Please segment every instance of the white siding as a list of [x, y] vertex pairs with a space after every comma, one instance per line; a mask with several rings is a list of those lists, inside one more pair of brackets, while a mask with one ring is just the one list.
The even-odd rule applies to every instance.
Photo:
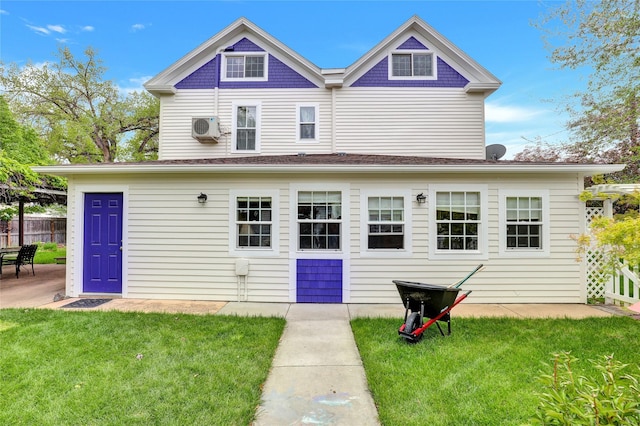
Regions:
[[461, 89], [415, 88], [346, 88], [337, 92], [336, 101], [336, 141], [337, 151], [352, 153], [397, 155], [413, 155], [437, 157], [485, 159], [484, 128], [484, 98], [480, 95], [465, 94]]
[[[350, 290], [350, 303], [401, 303], [392, 279], [445, 284], [455, 282], [481, 262], [487, 268], [463, 286], [473, 292], [468, 303], [584, 303], [580, 264], [576, 262], [575, 243], [570, 236], [581, 234], [581, 205], [577, 197], [580, 188], [577, 176], [563, 175], [536, 176], [516, 175], [466, 175], [450, 176], [424, 174], [416, 176], [367, 176], [295, 177], [296, 188], [338, 185], [348, 186], [349, 204], [344, 247], [347, 251], [339, 255], [344, 261], [344, 275]], [[229, 218], [230, 189], [248, 189], [278, 191], [280, 239], [276, 255], [271, 257], [253, 257], [248, 252], [245, 257], [250, 261], [248, 284], [250, 301], [289, 302], [289, 284], [295, 281], [291, 267], [299, 255], [295, 249], [295, 221], [290, 218], [290, 175], [262, 175], [243, 178], [218, 175], [158, 175], [102, 176], [78, 176], [70, 180], [69, 213], [69, 243], [67, 292], [72, 295], [81, 294], [82, 232], [81, 192], [126, 187], [126, 228], [124, 239], [123, 268], [126, 275], [124, 297], [207, 300], [237, 300], [236, 258], [229, 253]], [[429, 258], [429, 203], [416, 204], [415, 195], [428, 192], [430, 184], [462, 184], [479, 182], [488, 184], [488, 255], [486, 260], [433, 260]], [[549, 191], [551, 226], [550, 257], [500, 257], [498, 243], [498, 193], [500, 189], [544, 189]], [[369, 257], [361, 255], [361, 192], [365, 187], [370, 194], [374, 178], [381, 188], [411, 192], [412, 234], [409, 239], [411, 256], [394, 255]], [[206, 205], [198, 204], [196, 197], [201, 191], [209, 195]]]
[[[217, 105], [215, 90], [183, 90], [172, 96], [162, 98], [159, 159], [179, 159], [212, 158], [236, 155], [247, 155], [247, 153], [233, 154], [231, 137], [233, 104], [237, 104], [243, 101], [260, 102], [262, 115], [260, 132], [261, 146], [260, 155], [295, 154], [299, 152], [314, 153], [331, 153], [331, 92], [323, 89], [258, 89], [254, 90], [240, 89], [218, 90]], [[319, 141], [315, 143], [296, 143], [296, 105], [301, 102], [319, 104]], [[191, 118], [199, 116], [207, 117], [217, 115], [220, 120], [222, 135], [217, 144], [202, 144], [191, 137]]]
[[[335, 90], [335, 113], [332, 91], [324, 89], [220, 89], [216, 97], [215, 90], [180, 90], [176, 95], [161, 97], [160, 159], [214, 158], [248, 153], [233, 154], [231, 137], [233, 104], [244, 101], [261, 103], [260, 155], [280, 155], [304, 152], [308, 154], [337, 152], [483, 159], [485, 155], [484, 134], [484, 99], [482, 95], [466, 94], [460, 89], [422, 88], [344, 88]], [[296, 143], [296, 106], [299, 102], [319, 104], [319, 141], [314, 143]], [[191, 117], [207, 116], [219, 116], [223, 134], [217, 144], [202, 144], [191, 137]]]

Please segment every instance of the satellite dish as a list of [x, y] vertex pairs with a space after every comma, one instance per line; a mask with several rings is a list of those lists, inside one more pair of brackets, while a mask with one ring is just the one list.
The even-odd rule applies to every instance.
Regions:
[[504, 156], [506, 152], [506, 148], [504, 145], [498, 144], [494, 144], [486, 146], [486, 159], [489, 160], [498, 160]]

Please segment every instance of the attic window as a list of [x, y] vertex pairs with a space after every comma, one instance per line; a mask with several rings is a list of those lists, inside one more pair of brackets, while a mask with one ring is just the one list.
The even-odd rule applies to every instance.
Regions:
[[223, 53], [223, 70], [222, 80], [227, 81], [239, 81], [254, 80], [262, 81], [266, 80], [267, 74], [267, 53], [252, 52], [251, 54], [244, 54], [235, 52], [233, 53]]
[[390, 59], [391, 66], [389, 72], [389, 79], [435, 79], [435, 69], [434, 62], [435, 56], [432, 52], [418, 51], [404, 51], [391, 52]]

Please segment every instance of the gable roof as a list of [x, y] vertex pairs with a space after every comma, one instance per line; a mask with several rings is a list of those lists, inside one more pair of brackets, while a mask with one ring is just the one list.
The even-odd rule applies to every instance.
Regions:
[[344, 84], [349, 85], [384, 58], [389, 52], [412, 38], [416, 43], [420, 43], [415, 37], [425, 41], [429, 49], [434, 51], [437, 55], [469, 81], [465, 87], [465, 91], [490, 94], [501, 85], [501, 81], [417, 16], [413, 16], [354, 63], [346, 68], [333, 68], [321, 69], [245, 18], [240, 18], [197, 47], [144, 84], [145, 88], [154, 95], [171, 94], [176, 92], [175, 85], [195, 71], [212, 61], [224, 49], [246, 36], [298, 72], [306, 79], [321, 87], [340, 87]]
[[423, 20], [415, 15], [407, 21], [346, 69], [344, 80], [346, 84], [350, 84], [378, 62], [392, 50], [416, 35], [426, 41], [430, 50], [434, 50], [438, 57], [444, 59], [446, 63], [462, 74], [469, 82], [465, 88], [466, 92], [483, 92], [488, 95], [499, 88], [501, 81]]
[[247, 19], [243, 17], [237, 20], [197, 47], [144, 84], [145, 88], [154, 95], [173, 94], [176, 90], [174, 86], [194, 71], [211, 61], [228, 46], [240, 40], [247, 35], [251, 36], [252, 41], [260, 44], [271, 53], [276, 55], [278, 59], [293, 67], [305, 77], [318, 85], [324, 85], [324, 80], [320, 68], [315, 65], [276, 39]]

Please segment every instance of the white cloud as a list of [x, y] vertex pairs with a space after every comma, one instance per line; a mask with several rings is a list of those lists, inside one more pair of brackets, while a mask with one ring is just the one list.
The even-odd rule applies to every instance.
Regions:
[[26, 26], [38, 34], [43, 35], [48, 35], [50, 34], [50, 30], [46, 29], [48, 28], [40, 27], [36, 26], [27, 24]]
[[0, 10], [0, 15], [8, 15], [9, 13], [8, 11], [1, 9]]
[[87, 25], [88, 26], [83, 26], [81, 29], [81, 31], [90, 32], [94, 31], [95, 28], [93, 26]]
[[138, 92], [145, 91], [143, 84], [152, 78], [152, 76], [142, 76], [144, 77], [131, 78], [127, 81], [126, 86], [122, 86], [118, 85], [118, 88], [121, 94], [126, 95], [130, 94], [137, 91]]
[[62, 34], [66, 33], [68, 31], [61, 25], [47, 25], [47, 27], [50, 31]]
[[139, 23], [131, 26], [131, 30], [135, 32], [138, 31], [145, 29], [147, 27], [143, 24], [139, 24]]
[[534, 108], [510, 105], [503, 105], [493, 102], [487, 102], [485, 105], [485, 118], [487, 122], [502, 123], [525, 122], [534, 119], [534, 118], [546, 113], [546, 111]]

